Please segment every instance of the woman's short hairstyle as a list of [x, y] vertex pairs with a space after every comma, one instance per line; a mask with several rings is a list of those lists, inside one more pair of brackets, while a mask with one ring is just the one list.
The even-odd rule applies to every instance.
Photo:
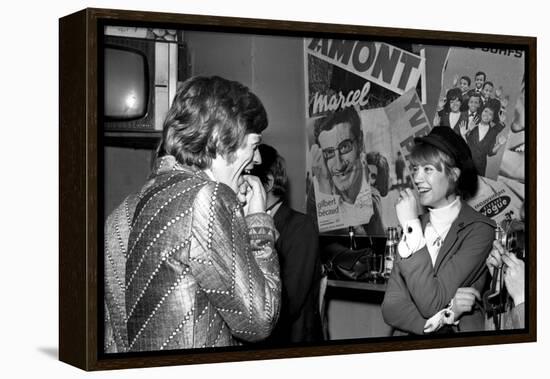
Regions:
[[492, 113], [492, 117], [491, 121], [494, 123], [498, 123], [499, 121], [499, 111], [498, 107], [499, 103], [498, 102], [488, 101], [482, 107], [481, 109], [482, 113], [485, 109], [489, 109]]
[[485, 103], [482, 107], [481, 109], [482, 111], [486, 109], [488, 109], [492, 112], [493, 116], [494, 117], [497, 113], [497, 112], [494, 105], [489, 103]]
[[461, 88], [453, 88], [449, 90], [446, 95], [448, 105], [451, 101], [456, 99], [460, 101], [462, 101], [462, 93], [460, 89]]
[[269, 176], [270, 174], [273, 178], [272, 194], [285, 200], [288, 188], [288, 180], [285, 161], [283, 157], [279, 155], [278, 151], [270, 145], [265, 144], [261, 144], [257, 147], [261, 156], [262, 163], [258, 165], [255, 165], [251, 173], [259, 178], [264, 186], [269, 183]]
[[471, 85], [471, 81], [470, 77], [469, 77], [465, 75], [463, 76], [461, 76], [460, 80], [465, 80], [468, 84], [469, 87]]
[[[453, 157], [432, 145], [432, 144], [421, 142], [415, 144], [411, 150], [410, 161], [413, 165], [419, 165], [423, 166], [431, 164], [439, 171], [444, 173], [449, 180], [449, 191], [447, 195], [454, 193], [460, 196], [463, 200], [467, 200], [473, 197], [476, 193], [478, 189], [477, 174], [473, 161], [471, 157], [464, 162], [458, 163]], [[454, 178], [452, 174], [452, 169], [456, 167], [460, 169], [460, 174], [458, 178]]]
[[244, 143], [246, 135], [252, 133], [261, 133], [268, 125], [267, 114], [259, 98], [245, 86], [235, 81], [231, 81], [217, 76], [207, 77], [192, 77], [184, 82], [178, 90], [164, 122], [162, 139], [156, 156], [173, 155], [180, 163], [197, 167], [203, 169], [211, 166], [212, 159], [219, 155], [224, 157], [231, 162], [237, 149]]

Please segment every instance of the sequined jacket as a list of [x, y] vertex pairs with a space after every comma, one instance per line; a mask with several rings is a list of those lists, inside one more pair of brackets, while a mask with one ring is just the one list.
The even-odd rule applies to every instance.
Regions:
[[105, 229], [105, 292], [106, 310], [105, 351], [143, 351], [228, 346], [265, 339], [270, 334], [279, 314], [281, 288], [278, 259], [274, 247], [277, 232], [274, 227], [272, 218], [264, 213], [245, 216], [234, 192], [226, 185], [212, 181], [200, 170], [177, 164], [173, 157], [166, 157], [160, 160], [151, 177], [139, 194], [129, 196], [108, 218]]

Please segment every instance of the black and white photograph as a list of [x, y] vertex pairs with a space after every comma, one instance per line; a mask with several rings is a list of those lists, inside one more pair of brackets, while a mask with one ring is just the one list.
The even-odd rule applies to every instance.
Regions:
[[[534, 342], [537, 338], [536, 265], [536, 106], [536, 38], [531, 37], [237, 18], [187, 14], [90, 8], [59, 18], [60, 58], [60, 171], [59, 360], [86, 370], [96, 370], [318, 356]], [[86, 228], [71, 220], [80, 213]]]
[[107, 24], [103, 28], [99, 72], [103, 73], [102, 125], [104, 148], [103, 354], [215, 348], [263, 349], [277, 347], [312, 346], [339, 341], [401, 336], [456, 336], [495, 331], [525, 330], [526, 262], [529, 256], [525, 243], [525, 49], [484, 46], [461, 47], [346, 39], [315, 38]]

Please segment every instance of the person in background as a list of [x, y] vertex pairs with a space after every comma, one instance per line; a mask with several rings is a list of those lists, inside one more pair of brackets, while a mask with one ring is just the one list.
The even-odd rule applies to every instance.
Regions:
[[279, 155], [276, 149], [266, 144], [261, 144], [258, 149], [261, 156], [262, 163], [254, 167], [250, 174], [259, 177], [267, 194], [266, 203], [268, 212], [273, 218], [275, 226], [280, 235], [275, 245], [279, 259], [282, 290], [281, 310], [279, 320], [271, 336], [264, 343], [278, 345], [291, 343], [314, 342], [322, 340], [323, 334], [319, 304], [319, 295], [321, 276], [321, 269], [318, 234], [314, 222], [309, 216], [296, 211], [288, 206], [287, 198], [288, 180], [284, 158]]
[[504, 152], [502, 157], [502, 161], [499, 174], [507, 178], [523, 183], [525, 182], [525, 126], [525, 103], [524, 82], [520, 96], [518, 97], [514, 106], [514, 115], [510, 127], [510, 140], [507, 147]]
[[437, 112], [434, 118], [434, 126], [438, 126], [454, 128], [457, 126], [461, 117], [461, 111], [462, 99], [461, 90], [458, 88], [454, 88], [448, 91], [445, 102], [446, 106], [448, 105], [449, 111], [446, 111], [444, 107]]
[[468, 100], [467, 110], [461, 112], [461, 116], [457, 124], [455, 125], [454, 130], [457, 134], [461, 135], [465, 141], [469, 133], [476, 127], [480, 120], [480, 113], [481, 96], [477, 93], [473, 93]]
[[377, 190], [379, 196], [384, 197], [386, 196], [388, 192], [390, 187], [389, 182], [390, 182], [389, 173], [389, 165], [386, 158], [382, 154], [378, 152], [370, 152], [366, 154], [366, 159], [368, 167], [369, 181], [371, 187]]
[[[365, 157], [368, 168], [369, 183], [371, 186], [373, 206], [381, 213], [384, 213], [384, 205], [382, 201], [382, 198], [387, 196], [390, 189], [390, 168], [387, 160], [380, 152], [370, 152], [365, 155]], [[384, 230], [387, 226], [382, 223]]]
[[470, 91], [471, 79], [467, 76], [461, 76], [459, 80], [459, 87], [457, 88], [460, 88], [462, 96], [467, 96], [468, 92]]
[[475, 73], [474, 88], [470, 90], [468, 95], [470, 96], [474, 93], [477, 93], [481, 95], [482, 87], [483, 89], [483, 84], [486, 82], [487, 78], [486, 74], [482, 71], [479, 71]]
[[[493, 247], [486, 261], [491, 276], [504, 274], [503, 282], [509, 296], [504, 311], [501, 315], [499, 328], [500, 330], [521, 329], [525, 327], [525, 263], [514, 254], [506, 251], [499, 241], [495, 240], [493, 243]], [[454, 299], [460, 299], [460, 305], [465, 312], [469, 312], [475, 307], [475, 303], [481, 299], [480, 293], [474, 288], [459, 288]], [[485, 330], [495, 330], [495, 318], [486, 318]], [[499, 274], [499, 268], [502, 268]]]
[[397, 152], [397, 157], [395, 163], [395, 172], [397, 181], [397, 185], [400, 186], [405, 184], [405, 168], [406, 166], [405, 161], [400, 151]]
[[368, 187], [368, 179], [363, 177], [364, 169], [360, 158], [364, 148], [359, 116], [352, 106], [341, 111], [335, 112], [326, 117], [322, 123], [316, 125], [314, 132], [316, 143], [311, 146], [311, 154], [313, 161], [312, 171], [319, 185], [320, 191], [325, 194], [337, 194], [342, 202], [353, 205], [357, 199], [361, 197], [365, 187]]
[[[261, 132], [268, 126], [267, 115], [261, 101], [246, 86], [216, 76], [189, 78], [178, 90], [166, 117], [154, 169], [147, 183], [137, 196], [132, 195], [110, 215], [105, 225], [106, 244], [105, 248], [106, 266], [111, 264], [118, 257], [111, 276], [106, 276], [105, 288], [109, 321], [115, 316], [125, 324], [127, 333], [117, 351], [149, 351], [241, 345], [245, 342], [257, 342], [269, 336], [278, 318], [281, 289], [278, 260], [274, 247], [277, 234], [272, 218], [266, 213], [266, 194], [259, 179], [245, 173], [255, 164], [262, 163], [258, 148], [261, 141]], [[108, 296], [113, 287], [118, 291]], [[116, 336], [120, 330], [116, 329], [111, 333]]]
[[494, 97], [494, 85], [491, 81], [486, 81], [483, 85], [481, 93], [481, 97], [482, 109], [486, 106], [490, 106], [494, 111], [494, 117], [493, 122], [497, 123], [500, 122], [499, 116], [501, 108], [501, 101]]
[[474, 163], [479, 175], [486, 176], [487, 161], [487, 157], [496, 155], [500, 149], [506, 144], [507, 140], [505, 136], [501, 135], [504, 127], [500, 122], [494, 122], [494, 115], [496, 110], [489, 104], [485, 104], [482, 109], [481, 115], [477, 126], [470, 130], [466, 137], [466, 141], [471, 150]]
[[[449, 128], [435, 127], [427, 136], [416, 139], [410, 155], [413, 178], [417, 190], [406, 189], [401, 192], [396, 208], [397, 215], [404, 232], [398, 247], [399, 256], [393, 267], [387, 286], [382, 306], [382, 312], [385, 322], [394, 328], [395, 334], [421, 334], [433, 332], [446, 333], [458, 331], [484, 330], [484, 315], [480, 306], [466, 313], [461, 300], [462, 293], [456, 294], [459, 287], [472, 287], [480, 293], [487, 284], [489, 276], [485, 261], [491, 249], [495, 226], [493, 221], [472, 209], [466, 202], [477, 190], [477, 175], [470, 151], [464, 140]], [[419, 216], [418, 204], [427, 208], [428, 212]]]
[[[316, 143], [312, 145], [310, 152], [312, 160], [312, 174], [318, 185], [320, 197], [328, 194], [327, 198], [337, 198], [339, 212], [349, 225], [361, 227], [364, 233], [371, 235], [384, 235], [384, 229], [380, 215], [379, 205], [373, 197], [373, 192], [368, 177], [368, 168], [367, 164], [360, 118], [355, 108], [349, 107], [344, 110], [333, 112], [315, 126], [314, 134]], [[308, 194], [308, 199], [313, 199], [313, 194]], [[370, 221], [366, 223], [360, 222], [366, 218]], [[307, 213], [316, 215], [316, 211], [311, 212]]]
[[461, 91], [462, 102], [461, 104], [460, 111], [463, 112], [467, 110], [468, 109], [468, 105], [469, 95], [471, 90], [470, 86], [471, 86], [471, 78], [465, 75], [461, 76], [458, 83], [458, 87]]
[[[487, 265], [492, 276], [495, 275], [496, 268], [503, 267], [504, 284], [509, 295], [512, 301], [508, 306], [503, 316], [501, 329], [519, 329], [525, 327], [525, 309], [524, 305], [525, 297], [525, 265], [523, 261], [519, 259], [516, 255], [505, 250], [498, 240], [493, 242], [493, 248], [487, 260]], [[489, 322], [486, 329], [492, 330], [495, 326]]]

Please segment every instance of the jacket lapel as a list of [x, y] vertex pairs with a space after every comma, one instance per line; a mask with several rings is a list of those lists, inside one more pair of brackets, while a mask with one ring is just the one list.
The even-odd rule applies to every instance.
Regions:
[[461, 234], [464, 228], [471, 223], [480, 221], [487, 223], [492, 226], [495, 226], [493, 221], [484, 217], [469, 206], [466, 202], [462, 201], [461, 205], [461, 209], [457, 218], [453, 223], [439, 251], [434, 267], [434, 271], [437, 273], [442, 264], [448, 256], [450, 257], [454, 252], [457, 241], [461, 240]]
[[[434, 271], [437, 272], [443, 260], [450, 252], [452, 248], [458, 239], [458, 233], [460, 229], [465, 225], [460, 219], [463, 212], [462, 208], [457, 218], [453, 223], [438, 253], [434, 267]], [[429, 221], [429, 212], [427, 212], [422, 215], [420, 219], [423, 233], [425, 232], [426, 226]], [[464, 207], [464, 203], [462, 203], [462, 207]]]
[[[456, 220], [460, 222], [454, 222], [449, 230], [445, 239], [438, 253], [434, 267], [434, 271], [437, 273], [443, 261], [447, 255], [449, 255], [452, 249], [456, 242], [459, 238], [459, 234], [464, 225], [464, 221]], [[460, 219], [460, 213], [459, 216]]]

